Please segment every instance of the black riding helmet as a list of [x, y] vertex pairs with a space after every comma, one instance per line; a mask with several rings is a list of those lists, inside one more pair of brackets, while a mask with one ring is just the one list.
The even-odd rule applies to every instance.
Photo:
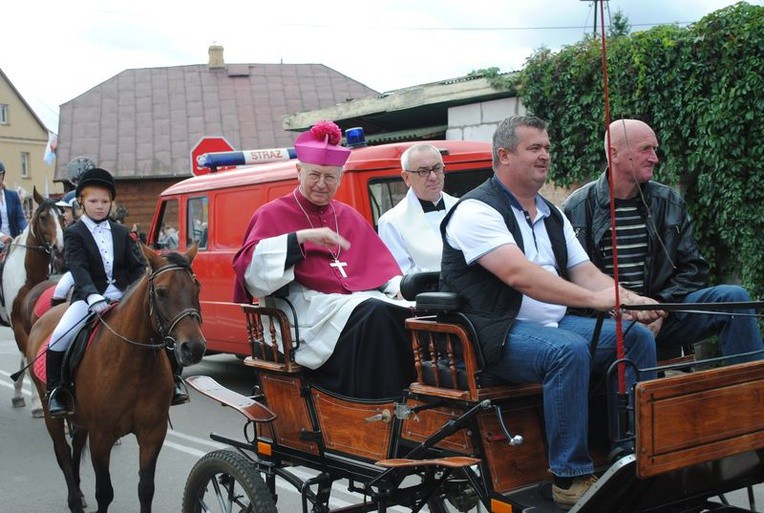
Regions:
[[114, 200], [116, 196], [116, 191], [115, 182], [111, 174], [106, 170], [99, 168], [94, 168], [84, 171], [80, 177], [76, 190], [76, 197], [79, 199], [84, 188], [90, 186], [99, 186], [108, 189], [111, 193], [111, 199]]

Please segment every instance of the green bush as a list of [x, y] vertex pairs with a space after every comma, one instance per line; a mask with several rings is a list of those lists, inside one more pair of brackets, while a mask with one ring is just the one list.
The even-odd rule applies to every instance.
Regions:
[[[764, 7], [742, 3], [714, 12], [688, 28], [666, 25], [609, 39], [607, 46], [611, 119], [638, 118], [650, 124], [659, 137], [661, 163], [655, 179], [681, 187], [694, 221], [697, 239], [717, 281], [736, 275], [755, 297], [764, 296], [764, 120]], [[601, 40], [591, 36], [556, 53], [541, 48], [532, 55], [513, 83], [528, 110], [548, 121], [553, 155], [552, 181], [563, 186], [586, 182], [598, 176], [605, 164], [603, 141], [605, 122]]]

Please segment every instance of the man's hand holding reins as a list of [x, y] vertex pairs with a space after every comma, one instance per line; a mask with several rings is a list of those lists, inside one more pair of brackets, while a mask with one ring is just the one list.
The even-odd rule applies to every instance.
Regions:
[[630, 319], [634, 319], [643, 324], [649, 325], [664, 318], [668, 315], [665, 311], [659, 310], [629, 310], [628, 305], [647, 305], [658, 304], [657, 300], [644, 296], [642, 296], [622, 287], [619, 288], [620, 296], [620, 301], [624, 310], [626, 310], [625, 315]]

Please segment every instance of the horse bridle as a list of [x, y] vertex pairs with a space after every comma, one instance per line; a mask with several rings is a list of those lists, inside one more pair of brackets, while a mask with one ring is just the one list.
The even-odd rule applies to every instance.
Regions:
[[[199, 283], [190, 266], [171, 263], [160, 267], [153, 271], [148, 277], [149, 287], [149, 318], [156, 312], [156, 322], [157, 330], [162, 338], [162, 342], [155, 344], [149, 344], [129, 339], [115, 331], [100, 314], [97, 314], [101, 322], [113, 335], [130, 344], [150, 349], [165, 349], [169, 351], [174, 351], [176, 339], [170, 335], [180, 320], [186, 317], [195, 317], [201, 326], [202, 320], [199, 307], [183, 309], [168, 322], [159, 309], [158, 301], [155, 289], [154, 280], [157, 276], [165, 272], [178, 270], [187, 271], [197, 285]], [[166, 327], [169, 323], [169, 329]]]
[[157, 323], [157, 329], [163, 342], [164, 347], [168, 350], [173, 350], [175, 345], [175, 338], [171, 335], [177, 324], [185, 317], [194, 317], [201, 326], [202, 320], [198, 303], [196, 308], [186, 308], [177, 313], [173, 318], [168, 321], [161, 312], [155, 290], [154, 279], [164, 272], [180, 270], [187, 272], [192, 278], [197, 285], [198, 281], [190, 267], [177, 264], [169, 264], [158, 268], [151, 273], [148, 279], [149, 285], [149, 317], [155, 312]]
[[[40, 251], [46, 253], [50, 257], [48, 277], [54, 270], [58, 270], [55, 264], [55, 242], [49, 242], [42, 238], [44, 244], [36, 245], [30, 245], [14, 241], [9, 245]], [[30, 224], [29, 231], [34, 238], [39, 240], [40, 238], [35, 232], [33, 224]], [[37, 208], [40, 210], [50, 207], [47, 203], [43, 203]], [[52, 209], [58, 212], [58, 210], [54, 205]]]

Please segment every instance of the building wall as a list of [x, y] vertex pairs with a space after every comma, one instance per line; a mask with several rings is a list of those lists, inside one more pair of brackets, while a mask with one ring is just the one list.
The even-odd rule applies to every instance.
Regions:
[[126, 207], [128, 214], [123, 223], [130, 229], [134, 223], [140, 224], [140, 229], [148, 235], [153, 215], [160, 193], [170, 186], [178, 182], [181, 178], [173, 179], [152, 179], [118, 180], [116, 184], [117, 188], [116, 204]]
[[[448, 108], [448, 128], [445, 139], [452, 140], [474, 140], [491, 142], [494, 131], [505, 117], [516, 115], [526, 115], [527, 111], [519, 98], [513, 97]], [[561, 205], [572, 190], [565, 188], [559, 188], [548, 182], [540, 191], [542, 195], [557, 205]]]
[[[53, 183], [54, 167], [46, 165], [43, 159], [48, 140], [48, 134], [47, 130], [29, 109], [13, 87], [0, 74], [0, 103], [8, 105], [8, 124], [0, 124], [0, 160], [4, 163], [6, 170], [5, 184], [6, 188], [14, 190], [20, 188], [30, 197], [35, 186], [42, 195], [64, 192], [61, 183]], [[21, 178], [21, 169], [22, 153], [29, 153], [28, 170], [28, 177]]]

